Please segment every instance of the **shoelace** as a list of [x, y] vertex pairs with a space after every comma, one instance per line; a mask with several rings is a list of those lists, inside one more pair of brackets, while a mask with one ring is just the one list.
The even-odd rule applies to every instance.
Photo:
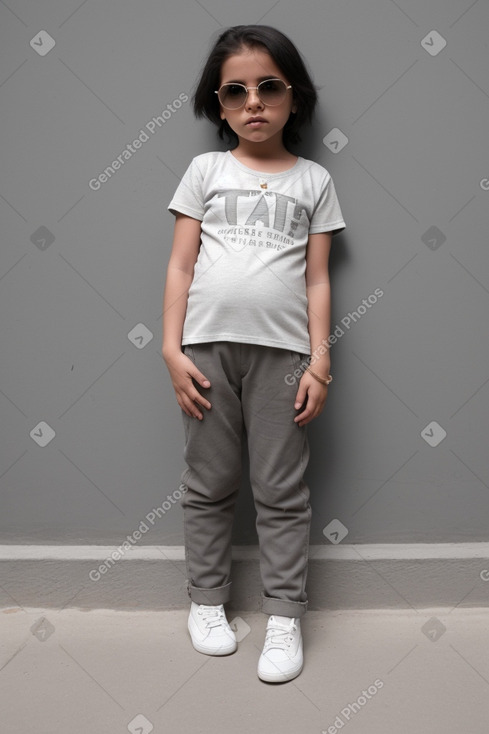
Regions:
[[202, 616], [207, 628], [212, 628], [218, 626], [227, 625], [227, 621], [224, 614], [222, 607], [210, 606], [201, 605], [198, 610], [198, 614]]
[[291, 627], [284, 627], [276, 622], [274, 625], [269, 627], [266, 632], [265, 646], [265, 650], [269, 650], [271, 648], [277, 648], [287, 650], [294, 638], [292, 633], [298, 629], [294, 623]]

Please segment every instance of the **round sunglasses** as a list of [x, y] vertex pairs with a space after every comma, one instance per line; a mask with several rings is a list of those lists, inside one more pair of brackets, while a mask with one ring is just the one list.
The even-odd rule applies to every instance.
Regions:
[[262, 81], [255, 87], [247, 87], [240, 83], [233, 82], [222, 85], [219, 90], [215, 91], [218, 96], [219, 101], [223, 108], [231, 110], [240, 109], [246, 102], [250, 88], [256, 91], [261, 102], [267, 106], [276, 106], [282, 103], [287, 95], [287, 90], [293, 88], [282, 80], [273, 78]]

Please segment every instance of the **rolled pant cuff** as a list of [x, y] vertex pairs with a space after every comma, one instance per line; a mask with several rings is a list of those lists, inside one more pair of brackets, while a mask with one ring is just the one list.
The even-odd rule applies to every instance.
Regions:
[[262, 593], [262, 611], [266, 614], [283, 616], [295, 618], [301, 618], [306, 613], [308, 602], [298, 602], [276, 598], [269, 597]]
[[188, 582], [187, 587], [189, 596], [193, 602], [204, 605], [217, 606], [225, 603], [229, 601], [231, 594], [231, 582], [221, 587], [209, 588], [203, 588], [197, 587]]

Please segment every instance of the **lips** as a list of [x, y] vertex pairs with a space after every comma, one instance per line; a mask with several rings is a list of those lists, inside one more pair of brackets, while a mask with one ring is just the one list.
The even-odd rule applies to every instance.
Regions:
[[252, 117], [247, 120], [246, 125], [248, 125], [252, 127], [258, 127], [262, 124], [264, 124], [267, 122], [264, 118], [257, 116], [256, 117]]

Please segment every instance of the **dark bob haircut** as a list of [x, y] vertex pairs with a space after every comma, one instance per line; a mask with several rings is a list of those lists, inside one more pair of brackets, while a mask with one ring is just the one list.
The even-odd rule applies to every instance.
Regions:
[[297, 112], [291, 114], [283, 130], [283, 141], [286, 148], [300, 140], [299, 129], [307, 123], [311, 124], [317, 102], [317, 92], [300, 54], [289, 38], [275, 28], [264, 25], [240, 25], [229, 28], [220, 35], [210, 53], [193, 96], [193, 107], [196, 117], [205, 117], [217, 126], [219, 138], [223, 140], [224, 134], [232, 141], [238, 143], [238, 138], [227, 122], [220, 119], [220, 105], [215, 90], [219, 89], [222, 63], [229, 57], [245, 48], [260, 47], [269, 54], [292, 86], [293, 99], [297, 106]]

